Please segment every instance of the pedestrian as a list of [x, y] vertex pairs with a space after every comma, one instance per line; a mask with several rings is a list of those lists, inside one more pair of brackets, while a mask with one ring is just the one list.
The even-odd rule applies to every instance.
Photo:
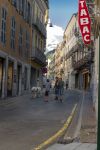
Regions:
[[51, 86], [51, 84], [48, 78], [45, 85], [45, 102], [48, 102], [48, 98]]
[[59, 98], [61, 103], [63, 99], [64, 87], [64, 80], [63, 82], [62, 77], [60, 77], [59, 80]]
[[56, 78], [54, 87], [55, 91], [55, 100], [58, 100], [59, 88], [59, 78], [58, 77], [55, 78], [55, 80]]
[[66, 80], [66, 91], [68, 88], [68, 80]]

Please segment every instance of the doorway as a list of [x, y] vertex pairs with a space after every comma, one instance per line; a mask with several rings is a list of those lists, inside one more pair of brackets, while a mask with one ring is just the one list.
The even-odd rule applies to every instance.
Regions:
[[75, 76], [75, 88], [79, 88], [79, 75], [78, 72]]
[[89, 72], [88, 72], [84, 74], [83, 75], [83, 86], [84, 90], [88, 90], [89, 88], [90, 83]]
[[2, 87], [3, 75], [3, 60], [4, 59], [0, 58], [0, 98], [2, 95]]
[[18, 96], [21, 88], [21, 86], [20, 88], [21, 84], [21, 72], [22, 68], [21, 65], [18, 65], [17, 68], [17, 94]]
[[24, 75], [24, 90], [27, 90], [27, 68], [25, 66]]
[[7, 83], [7, 96], [12, 96], [12, 92], [13, 84], [13, 62], [9, 61], [8, 64], [8, 70]]

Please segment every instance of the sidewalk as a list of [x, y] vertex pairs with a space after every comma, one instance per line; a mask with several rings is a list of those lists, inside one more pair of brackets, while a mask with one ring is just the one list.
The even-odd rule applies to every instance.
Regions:
[[[69, 127], [69, 132], [68, 130], [64, 137], [63, 140], [64, 138], [65, 143], [71, 143], [69, 144], [55, 144], [53, 145], [49, 148], [46, 150], [75, 150], [73, 149], [82, 150], [96, 150], [97, 144], [96, 145], [97, 139], [97, 135], [96, 130], [97, 132], [96, 125], [96, 120], [95, 113], [93, 109], [93, 106], [91, 98], [88, 92], [83, 94], [81, 91], [81, 97], [83, 100], [83, 101], [81, 105], [80, 112], [78, 112], [76, 113], [73, 121], [71, 127]], [[69, 141], [74, 142], [72, 143], [68, 142], [68, 140], [69, 139]], [[74, 140], [70, 140], [71, 139], [72, 139], [73, 137]], [[74, 139], [74, 138], [76, 137], [76, 139]], [[79, 113], [78, 115], [76, 114]], [[77, 130], [79, 131], [74, 131]], [[77, 127], [76, 125], [77, 123]]]
[[93, 109], [93, 104], [91, 99], [89, 93], [87, 93], [86, 92], [85, 97], [83, 104], [83, 108], [82, 119], [81, 125], [80, 136], [80, 141], [83, 143], [96, 143], [97, 141], [97, 135], [96, 131], [97, 133], [96, 119], [96, 115], [94, 110]]
[[70, 144], [64, 145], [60, 144], [56, 144], [52, 146], [49, 148], [46, 149], [48, 150], [96, 150], [96, 144], [86, 143], [82, 144], [84, 143], [72, 143]]

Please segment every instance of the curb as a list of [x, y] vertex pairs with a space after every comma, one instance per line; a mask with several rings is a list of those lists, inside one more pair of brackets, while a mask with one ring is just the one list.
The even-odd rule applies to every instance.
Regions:
[[67, 120], [61, 129], [54, 135], [45, 141], [41, 144], [34, 148], [33, 150], [42, 150], [51, 144], [53, 144], [57, 139], [61, 137], [68, 128], [70, 124], [71, 123], [75, 113], [77, 106], [77, 104], [75, 104], [71, 113]]

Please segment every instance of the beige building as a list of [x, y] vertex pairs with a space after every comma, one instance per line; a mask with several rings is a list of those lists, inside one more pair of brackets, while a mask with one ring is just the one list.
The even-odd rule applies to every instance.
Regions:
[[[93, 72], [92, 74], [94, 67], [93, 61], [94, 55], [94, 53], [92, 45], [89, 47], [85, 46], [82, 40], [82, 39], [79, 28], [78, 23], [78, 18], [77, 14], [73, 14], [66, 28], [64, 33], [65, 49], [65, 70], [65, 77], [67, 81], [68, 79], [68, 85], [70, 89], [71, 89], [75, 88], [88, 90], [91, 86], [92, 78]], [[93, 44], [92, 42], [91, 44]]]
[[33, 13], [32, 24], [32, 45], [31, 62], [31, 87], [37, 85], [37, 81], [40, 83], [38, 83], [41, 87], [42, 83], [42, 68], [46, 66], [46, 57], [44, 53], [46, 48], [46, 29], [48, 18], [48, 1], [46, 0], [33, 0], [33, 8], [32, 15]]
[[[37, 77], [40, 77], [40, 72], [41, 68], [45, 65], [45, 58], [44, 54], [46, 34], [46, 24], [48, 16], [48, 1], [46, 0], [35, 0], [33, 3], [33, 0], [1, 0], [0, 3], [0, 97], [2, 98], [10, 96], [14, 96], [23, 94], [30, 90], [30, 83], [36, 82], [35, 73], [31, 73], [32, 71], [32, 67], [37, 68], [38, 68], [37, 75]], [[41, 15], [38, 20], [36, 25], [34, 27], [33, 21], [36, 15], [34, 12], [35, 11], [35, 5], [38, 5], [38, 9], [43, 11], [43, 14], [39, 10], [37, 15], [41, 14]], [[35, 32], [38, 32], [37, 33], [39, 38], [35, 38]], [[43, 22], [44, 26], [42, 24], [40, 20], [40, 18]], [[44, 33], [42, 36], [42, 32], [45, 32], [45, 36]], [[39, 32], [38, 33], [39, 26], [40, 28]], [[30, 78], [31, 75], [31, 80]], [[31, 86], [33, 85], [32, 83]], [[36, 27], [36, 31], [35, 30]]]
[[47, 62], [48, 62], [47, 71], [47, 78], [51, 80], [54, 80], [55, 72], [55, 49], [51, 51], [50, 51], [46, 54]]
[[59, 77], [61, 76], [63, 79], [64, 73], [64, 58], [63, 60], [64, 53], [63, 49], [64, 45], [63, 47], [64, 43], [62, 42], [58, 44], [56, 49], [55, 52], [55, 78], [56, 76]]
[[65, 45], [64, 52], [65, 64], [64, 71], [65, 77], [64, 77], [66, 82], [66, 80], [68, 80], [68, 84], [70, 89], [75, 87], [75, 76], [72, 64], [73, 60], [72, 55], [73, 46], [74, 48], [77, 43], [77, 38], [74, 33], [74, 32], [77, 27], [77, 14], [73, 14], [69, 22], [66, 27], [64, 34], [64, 41]]

